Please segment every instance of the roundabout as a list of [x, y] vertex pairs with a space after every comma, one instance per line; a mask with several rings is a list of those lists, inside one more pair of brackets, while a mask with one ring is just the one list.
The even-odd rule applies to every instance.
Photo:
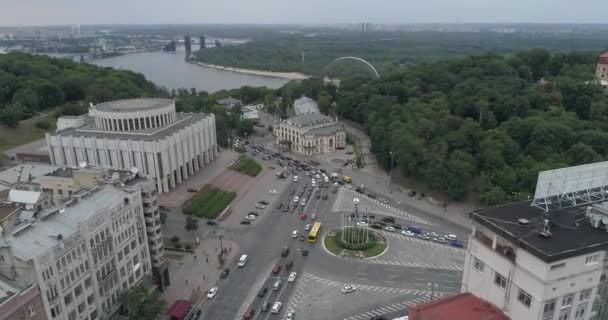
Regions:
[[376, 258], [383, 255], [388, 249], [388, 240], [381, 234], [365, 227], [348, 227], [344, 228], [334, 229], [325, 234], [323, 238], [323, 246], [326, 251], [331, 254], [339, 257], [365, 259], [369, 259]]

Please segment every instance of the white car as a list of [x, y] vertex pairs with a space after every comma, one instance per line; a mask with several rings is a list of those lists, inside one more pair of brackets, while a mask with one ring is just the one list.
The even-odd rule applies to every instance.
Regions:
[[296, 230], [294, 230], [291, 235], [292, 238], [296, 238], [298, 235], [298, 231]]
[[219, 288], [218, 287], [214, 287], [210, 289], [207, 294], [207, 299], [213, 299], [216, 295], [218, 291]]
[[314, 181], [312, 181], [312, 187], [316, 187], [316, 182]]
[[255, 220], [256, 218], [256, 216], [252, 215], [248, 215], [244, 218], [247, 220]]
[[278, 191], [273, 189], [268, 191], [270, 192], [268, 193], [273, 194], [278, 194]]
[[293, 311], [291, 311], [287, 313], [284, 319], [287, 320], [294, 320], [295, 318], [295, 312]]
[[277, 303], [276, 301], [272, 307], [271, 312], [271, 313], [276, 314], [280, 311], [282, 304], [282, 303], [277, 301]]
[[307, 170], [305, 173], [305, 176], [310, 176], [310, 174]]
[[315, 220], [316, 218], [316, 213], [313, 213], [311, 216], [311, 220]]
[[294, 282], [297, 276], [297, 273], [295, 272], [291, 272], [288, 278], [288, 282]]
[[293, 178], [293, 182], [298, 182], [298, 177], [296, 174]]
[[385, 230], [391, 232], [395, 232], [396, 230], [395, 228], [391, 226], [388, 226], [384, 228]]
[[299, 197], [297, 196], [295, 196], [293, 201], [295, 201], [293, 202], [297, 204], [299, 201]]
[[370, 225], [366, 222], [364, 221], [360, 221], [355, 224], [360, 227], [366, 227]]
[[380, 198], [379, 201], [382, 203], [387, 204], [388, 202], [388, 200], [384, 198]]
[[401, 234], [409, 237], [413, 237], [417, 235], [416, 234], [408, 230], [403, 230], [405, 231], [401, 231]]
[[439, 234], [435, 232], [431, 232], [430, 231], [429, 236], [434, 237], [438, 237], [439, 235]]
[[315, 177], [317, 179], [321, 179], [321, 176], [318, 174], [316, 174]]
[[435, 237], [437, 238], [433, 238], [433, 241], [440, 243], [443, 243], [447, 242], [445, 238], [441, 237]]
[[305, 200], [303, 198], [300, 203], [301, 206], [305, 206], [306, 204]]
[[451, 241], [458, 239], [456, 238], [458, 237], [454, 234], [449, 234], [445, 236], [445, 238]]
[[305, 227], [305, 231], [309, 231], [311, 229], [311, 225], [310, 224], [306, 224]]
[[341, 292], [344, 294], [350, 293], [355, 291], [357, 289], [354, 286], [350, 285], [345, 285], [341, 288]]

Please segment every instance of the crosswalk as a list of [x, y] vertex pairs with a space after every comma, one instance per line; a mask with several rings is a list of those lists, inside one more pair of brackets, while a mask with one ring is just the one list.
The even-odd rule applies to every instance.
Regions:
[[383, 203], [366, 195], [358, 193], [354, 190], [341, 187], [338, 192], [332, 211], [336, 212], [353, 211], [354, 206], [352, 200], [353, 198], [357, 198], [360, 200], [358, 207], [366, 212], [373, 214], [378, 214], [396, 217], [414, 222], [415, 223], [429, 225], [434, 225], [426, 220], [417, 216], [408, 213], [404, 211]]
[[[398, 288], [384, 287], [368, 285], [360, 285], [349, 283], [350, 285], [354, 285], [357, 291], [362, 291], [376, 293], [380, 293], [400, 295], [420, 296], [427, 297], [431, 297], [431, 292], [424, 290], [419, 290], [403, 288]], [[307, 273], [303, 276], [324, 286], [335, 287], [341, 287], [347, 283], [338, 282], [323, 278]], [[439, 292], [435, 291], [434, 296], [436, 297], [448, 295], [453, 293], [443, 292]]]
[[305, 276], [307, 274], [300, 276], [298, 280], [296, 280], [297, 282], [297, 286], [294, 292], [289, 306], [288, 311], [298, 311], [297, 307], [299, 303], [305, 295], [308, 284], [309, 280], [310, 282], [310, 277]]
[[453, 247], [447, 244], [443, 244], [435, 242], [431, 240], [425, 240], [413, 237], [406, 236], [396, 233], [383, 231], [383, 235], [390, 237], [413, 242], [433, 247], [443, 249], [464, 255], [466, 254], [466, 250], [461, 248]]
[[410, 306], [426, 302], [430, 300], [430, 296], [424, 296], [411, 299], [398, 303], [377, 308], [373, 310], [362, 313], [344, 318], [344, 320], [365, 320], [369, 319], [374, 316], [378, 316], [398, 312], [403, 312], [403, 316]]
[[406, 261], [391, 260], [379, 259], [370, 259], [368, 260], [357, 260], [364, 263], [378, 264], [398, 266], [407, 267], [420, 268], [437, 269], [444, 270], [463, 271], [463, 265], [446, 265], [426, 263], [422, 263]]
[[248, 294], [239, 308], [235, 320], [241, 320], [247, 310], [254, 300], [256, 298], [257, 294], [264, 284], [271, 272], [273, 267], [277, 263], [278, 259], [276, 259], [264, 269], [257, 278], [255, 282], [249, 291]]

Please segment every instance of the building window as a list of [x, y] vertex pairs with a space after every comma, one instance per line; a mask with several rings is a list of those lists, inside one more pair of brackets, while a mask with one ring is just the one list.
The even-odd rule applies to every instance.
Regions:
[[558, 320], [567, 320], [569, 319], [570, 311], [569, 309], [568, 311], [564, 311], [559, 314]]
[[575, 312], [575, 320], [580, 320], [584, 319], [587, 304], [586, 302], [584, 303], [580, 303], [577, 307], [576, 311]]
[[519, 301], [527, 307], [529, 308], [531, 304], [531, 297], [528, 293], [521, 289], [520, 288], [518, 295], [518, 301]]
[[544, 317], [543, 319], [551, 319], [555, 310], [556, 303], [556, 299], [552, 299], [545, 302], [543, 311]]
[[495, 284], [500, 287], [504, 289], [506, 288], [507, 283], [507, 279], [497, 272], [495, 272]]
[[480, 272], [484, 272], [485, 266], [485, 265], [482, 261], [477, 258], [474, 258], [474, 263], [473, 265], [475, 270], [476, 270]]
[[593, 265], [599, 263], [599, 259], [600, 255], [598, 252], [598, 254], [590, 255], [592, 256], [587, 256], [586, 261], [586, 265]]
[[70, 304], [72, 301], [73, 300], [72, 295], [70, 292], [69, 294], [64, 297], [64, 301], [66, 305], [66, 306]]
[[579, 302], [587, 301], [589, 298], [591, 294], [591, 289], [589, 289], [581, 291], [579, 299]]
[[562, 308], [571, 306], [573, 302], [574, 296], [573, 294], [569, 294], [571, 295], [563, 296], [561, 306]]

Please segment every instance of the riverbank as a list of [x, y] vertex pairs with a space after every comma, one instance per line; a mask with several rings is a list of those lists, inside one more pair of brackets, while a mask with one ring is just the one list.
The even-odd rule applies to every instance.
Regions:
[[293, 80], [303, 80], [308, 79], [311, 77], [302, 73], [294, 72], [277, 72], [248, 69], [237, 68], [217, 65], [202, 63], [204, 62], [199, 62], [191, 61], [190, 63], [198, 65], [205, 67], [219, 70], [252, 75], [260, 76], [277, 78]]

